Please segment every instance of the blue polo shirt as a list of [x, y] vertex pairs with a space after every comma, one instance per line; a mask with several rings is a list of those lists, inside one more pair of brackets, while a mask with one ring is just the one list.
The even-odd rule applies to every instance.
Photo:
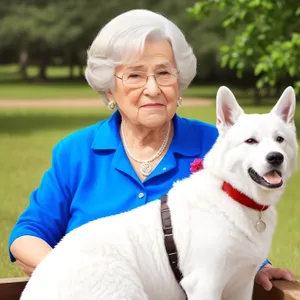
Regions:
[[[79, 226], [95, 219], [124, 212], [132, 209], [159, 198], [170, 190], [174, 181], [190, 176], [190, 163], [196, 158], [201, 158], [207, 153], [214, 143], [218, 134], [215, 126], [198, 121], [181, 118], [175, 114], [173, 119], [174, 129], [174, 136], [168, 151], [164, 157], [151, 174], [142, 182], [137, 176], [126, 155], [119, 132], [121, 117], [119, 112], [115, 112], [110, 118], [71, 134], [62, 140], [54, 147], [51, 167], [44, 173], [39, 187], [32, 192], [28, 206], [19, 218], [11, 233], [9, 241], [9, 248], [15, 239], [24, 235], [36, 236], [44, 240], [53, 248], [66, 233]], [[11, 261], [15, 260], [10, 252]]]

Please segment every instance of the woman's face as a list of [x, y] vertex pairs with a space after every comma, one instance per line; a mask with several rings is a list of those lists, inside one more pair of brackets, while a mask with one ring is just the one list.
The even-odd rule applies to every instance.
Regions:
[[[179, 98], [178, 87], [178, 75], [176, 78], [176, 67], [173, 55], [173, 51], [169, 42], [165, 40], [146, 40], [143, 52], [136, 63], [127, 65], [121, 65], [116, 68], [115, 73], [115, 85], [113, 90], [106, 93], [109, 99], [115, 101], [124, 121], [140, 126], [144, 126], [150, 128], [160, 127], [168, 121], [172, 119], [176, 111], [178, 96]], [[164, 82], [164, 78], [168, 78], [168, 73], [170, 70], [174, 72], [174, 76], [171, 84], [165, 85], [158, 84], [154, 76], [148, 76], [155, 74], [160, 77], [159, 82]], [[134, 86], [136, 82], [140, 82], [142, 77], [147, 81], [141, 86]]]

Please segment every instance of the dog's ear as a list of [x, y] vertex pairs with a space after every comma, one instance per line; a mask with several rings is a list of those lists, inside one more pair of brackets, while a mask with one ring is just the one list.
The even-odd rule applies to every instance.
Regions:
[[235, 98], [235, 97], [231, 91], [231, 90], [224, 86], [221, 86], [218, 91], [217, 94], [216, 104], [217, 108], [217, 126], [219, 130], [221, 129], [223, 130], [233, 125], [243, 112], [242, 108], [240, 107]]
[[271, 113], [275, 113], [277, 115], [281, 118], [282, 118], [285, 123], [293, 123], [294, 121], [294, 117], [296, 102], [296, 98], [294, 89], [291, 87], [287, 87], [276, 104], [271, 111]]

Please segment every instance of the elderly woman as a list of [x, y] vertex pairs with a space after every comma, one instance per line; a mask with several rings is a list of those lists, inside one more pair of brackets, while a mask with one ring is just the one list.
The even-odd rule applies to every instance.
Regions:
[[[181, 103], [183, 93], [196, 74], [196, 59], [184, 36], [176, 25], [161, 15], [145, 10], [133, 10], [118, 16], [102, 28], [89, 49], [86, 73], [86, 78], [91, 87], [102, 94], [108, 107], [116, 110], [109, 119], [78, 131], [61, 140], [54, 148], [51, 168], [45, 172], [39, 187], [32, 192], [29, 205], [20, 217], [11, 234], [9, 246], [11, 260], [16, 262], [26, 274], [30, 275], [38, 264], [67, 233], [77, 227], [95, 219], [129, 210], [159, 198], [168, 192], [174, 181], [187, 177], [190, 173], [190, 164], [194, 159], [203, 157], [210, 149], [217, 137], [217, 129], [213, 126], [199, 121], [180, 118], [176, 113], [176, 109]], [[270, 279], [275, 278], [296, 279], [288, 270], [274, 268], [266, 261], [257, 275], [257, 280], [266, 290], [272, 287]]]

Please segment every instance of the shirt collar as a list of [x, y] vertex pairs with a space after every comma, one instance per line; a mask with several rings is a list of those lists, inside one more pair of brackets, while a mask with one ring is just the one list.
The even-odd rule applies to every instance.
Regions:
[[174, 130], [174, 134], [175, 132], [172, 142], [170, 146], [170, 150], [175, 153], [185, 156], [193, 156], [200, 155], [202, 151], [201, 142], [201, 136], [199, 136], [199, 131], [197, 132], [191, 121], [185, 118], [181, 118], [176, 113], [173, 119]]
[[[176, 113], [173, 119], [174, 131], [175, 133], [169, 149], [172, 153], [177, 153], [184, 156], [192, 156], [201, 155], [201, 138], [192, 123], [189, 119], [181, 118]], [[92, 145], [92, 149], [99, 150], [116, 150], [120, 143], [121, 143], [121, 139], [119, 130], [121, 121], [121, 114], [117, 111], [108, 119], [101, 123]]]
[[121, 142], [121, 139], [119, 130], [121, 122], [121, 117], [120, 113], [117, 111], [112, 114], [110, 118], [100, 123], [100, 124], [99, 128], [92, 145], [92, 149], [99, 150], [115, 150]]

